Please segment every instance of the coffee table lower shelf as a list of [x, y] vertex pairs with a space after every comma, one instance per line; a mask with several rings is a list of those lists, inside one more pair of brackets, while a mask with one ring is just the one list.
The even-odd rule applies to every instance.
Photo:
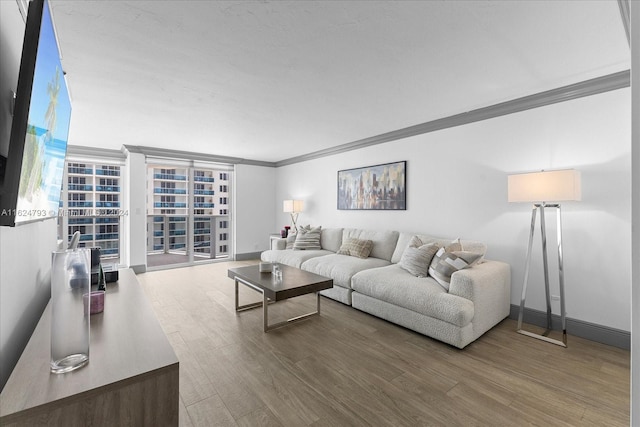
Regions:
[[[269, 324], [268, 317], [268, 305], [276, 302], [268, 299], [264, 290], [242, 279], [235, 277], [235, 308], [236, 312], [239, 312], [260, 307], [263, 307], [263, 328], [264, 332], [279, 328], [288, 324], [300, 321], [320, 314], [320, 293], [315, 291], [316, 299], [316, 311], [308, 313], [279, 322], [273, 324]], [[243, 305], [239, 305], [239, 288], [238, 283], [242, 283], [248, 287], [259, 292], [263, 295], [263, 301]]]

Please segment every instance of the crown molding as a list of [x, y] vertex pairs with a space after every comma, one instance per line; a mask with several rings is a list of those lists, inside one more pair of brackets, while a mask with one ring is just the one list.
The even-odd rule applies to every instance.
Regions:
[[619, 89], [630, 86], [630, 69], [596, 78], [527, 96], [447, 117], [404, 128], [330, 148], [275, 162], [276, 167], [284, 166], [338, 154], [400, 139], [454, 127], [545, 106]]
[[92, 147], [72, 145], [68, 145], [67, 150], [67, 156], [74, 157], [90, 158], [95, 159], [126, 160], [126, 154], [120, 150]]
[[209, 154], [185, 151], [143, 146], [123, 145], [123, 149], [131, 153], [139, 153], [149, 157], [172, 159], [178, 159], [202, 162], [233, 164], [233, 165], [242, 164], [269, 167], [275, 167], [276, 163], [234, 157], [214, 155]]

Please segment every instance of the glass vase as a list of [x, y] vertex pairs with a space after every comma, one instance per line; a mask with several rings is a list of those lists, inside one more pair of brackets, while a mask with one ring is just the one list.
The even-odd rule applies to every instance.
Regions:
[[51, 286], [51, 373], [63, 373], [72, 371], [81, 367], [88, 363], [89, 359], [90, 325], [90, 305], [89, 296], [91, 292], [90, 262], [91, 258], [90, 249], [80, 248], [81, 249], [56, 251], [52, 253]]

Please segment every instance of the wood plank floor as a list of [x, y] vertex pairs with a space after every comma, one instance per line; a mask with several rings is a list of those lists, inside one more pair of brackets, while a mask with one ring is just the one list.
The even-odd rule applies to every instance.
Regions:
[[[369, 426], [464, 425], [510, 426], [531, 425], [552, 426], [629, 425], [630, 352], [570, 336], [567, 350], [517, 333], [515, 321], [508, 319], [462, 350], [450, 346], [392, 324], [327, 298], [322, 297], [322, 315], [263, 334], [260, 308], [235, 314], [233, 281], [227, 278], [227, 268], [255, 263], [253, 261], [220, 263], [140, 274], [139, 279], [180, 361], [180, 426]], [[314, 309], [314, 297], [309, 295], [270, 305], [270, 321], [283, 320]], [[241, 303], [260, 300], [260, 294], [241, 286]]]

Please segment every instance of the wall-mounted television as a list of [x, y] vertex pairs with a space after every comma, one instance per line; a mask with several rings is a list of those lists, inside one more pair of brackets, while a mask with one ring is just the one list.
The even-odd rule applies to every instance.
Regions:
[[0, 225], [9, 226], [58, 216], [61, 189], [71, 113], [71, 102], [60, 59], [60, 54], [48, 0], [32, 0], [29, 5], [15, 100], [7, 159], [2, 159], [0, 170]]

